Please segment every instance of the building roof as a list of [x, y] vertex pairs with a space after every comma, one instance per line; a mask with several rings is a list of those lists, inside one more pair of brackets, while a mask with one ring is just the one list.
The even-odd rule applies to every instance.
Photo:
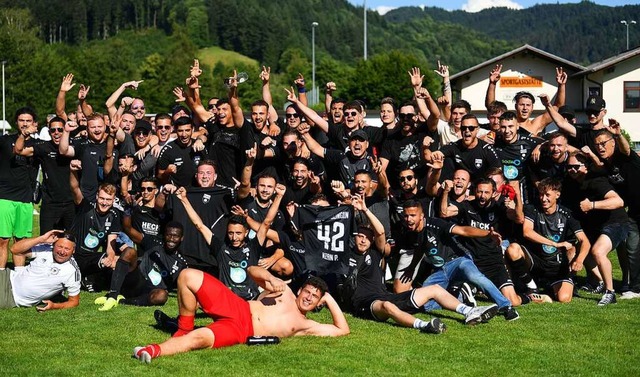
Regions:
[[520, 47], [489, 60], [483, 62], [477, 65], [462, 71], [450, 77], [452, 81], [469, 73], [488, 66], [492, 66], [498, 62], [514, 55], [525, 52], [529, 52], [542, 57], [545, 59], [555, 62], [564, 67], [570, 67], [578, 71], [583, 71], [587, 68], [580, 65], [542, 50], [526, 44]]
[[638, 55], [640, 55], [640, 47], [633, 49], [595, 63], [591, 64], [581, 71], [572, 76], [579, 76], [584, 75], [602, 70]]

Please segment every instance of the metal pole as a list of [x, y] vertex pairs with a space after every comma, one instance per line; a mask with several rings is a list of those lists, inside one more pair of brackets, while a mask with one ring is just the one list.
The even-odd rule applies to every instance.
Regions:
[[364, 59], [366, 62], [367, 58], [367, 15], [366, 0], [364, 0]]
[[316, 98], [316, 89], [315, 76], [316, 72], [315, 61], [315, 28], [319, 25], [317, 22], [313, 22], [312, 25], [312, 97], [311, 95], [312, 101], [312, 106], [316, 104], [317, 99]]
[[2, 116], [3, 124], [2, 122], [3, 130], [3, 135], [6, 134], [6, 127], [5, 129], [6, 121], [6, 117], [5, 96], [5, 67], [6, 61], [3, 60], [1, 63], [2, 63]]
[[636, 22], [635, 20], [631, 20], [628, 22], [625, 20], [619, 21], [626, 26], [626, 49], [628, 52], [629, 48], [629, 28], [630, 24], [636, 24]]

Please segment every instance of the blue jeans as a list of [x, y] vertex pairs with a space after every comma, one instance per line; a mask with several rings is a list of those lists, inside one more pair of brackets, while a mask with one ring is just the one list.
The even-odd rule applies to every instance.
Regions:
[[628, 257], [629, 269], [629, 281], [623, 281], [623, 285], [628, 285], [630, 289], [636, 292], [640, 292], [640, 234], [637, 220], [630, 217], [629, 222], [630, 227], [626, 242], [621, 243], [618, 247], [618, 249], [625, 249]]
[[[510, 302], [489, 279], [481, 273], [471, 259], [467, 257], [459, 257], [448, 262], [429, 276], [423, 284], [423, 287], [438, 284], [446, 290], [451, 281], [463, 281], [472, 283], [487, 294], [500, 308], [512, 306]], [[441, 309], [440, 305], [433, 300], [430, 300], [423, 306], [426, 311]]]

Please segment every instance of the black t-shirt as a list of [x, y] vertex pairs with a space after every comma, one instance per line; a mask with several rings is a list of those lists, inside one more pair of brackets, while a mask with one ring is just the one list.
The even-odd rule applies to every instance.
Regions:
[[400, 171], [409, 168], [413, 169], [417, 177], [426, 176], [426, 166], [422, 158], [422, 142], [426, 134], [422, 133], [415, 133], [409, 136], [405, 136], [399, 131], [388, 136], [382, 147], [380, 157], [390, 161], [387, 169], [387, 173], [390, 183], [393, 188], [399, 187], [399, 183], [397, 178]]
[[161, 244], [157, 243], [156, 240], [145, 238], [141, 245], [149, 251], [140, 259], [138, 266], [139, 271], [150, 284], [156, 288], [167, 290], [176, 286], [177, 279], [181, 271], [189, 266], [179, 250], [172, 253], [168, 253]]
[[401, 234], [399, 232], [403, 229], [404, 221], [403, 207], [405, 202], [409, 200], [416, 200], [421, 203], [425, 217], [435, 217], [437, 208], [433, 199], [427, 195], [423, 186], [419, 185], [415, 195], [406, 193], [398, 189], [390, 191], [389, 204], [389, 209], [391, 225], [392, 238], [395, 239]]
[[287, 259], [292, 263], [294, 267], [294, 271], [293, 273], [294, 277], [300, 276], [304, 274], [307, 270], [305, 259], [305, 247], [303, 242], [292, 239], [289, 234], [283, 231], [277, 231], [280, 242], [279, 245], [283, 250]]
[[106, 252], [107, 241], [110, 234], [117, 234], [122, 231], [120, 211], [112, 207], [110, 210], [103, 214], [98, 213], [94, 204], [84, 199], [81, 203], [71, 228], [71, 232], [76, 236], [78, 251], [93, 252], [99, 252], [101, 247], [103, 252]]
[[390, 294], [387, 290], [384, 284], [384, 272], [381, 265], [382, 255], [377, 249], [370, 249], [360, 257], [361, 261], [358, 266], [357, 287], [352, 298], [353, 305], [357, 308], [363, 303], [369, 300], [373, 297], [383, 297]]
[[73, 202], [71, 191], [69, 178], [70, 172], [70, 164], [71, 158], [61, 155], [58, 151], [58, 146], [51, 141], [38, 143], [33, 146], [34, 156], [41, 164], [43, 171], [43, 204], [52, 203], [69, 203]]
[[332, 150], [327, 149], [325, 152], [325, 160], [338, 168], [339, 180], [343, 182], [346, 188], [351, 189], [353, 185], [355, 174], [358, 170], [365, 170], [372, 171], [371, 163], [366, 152], [362, 158], [356, 158], [349, 152], [344, 152], [339, 150], [331, 149]]
[[588, 124], [579, 124], [575, 125], [576, 133], [576, 137], [569, 137], [569, 144], [579, 149], [586, 145], [594, 152], [597, 150], [595, 146], [594, 140], [596, 135], [601, 129], [595, 130], [592, 129], [592, 125], [587, 123]]
[[398, 244], [402, 249], [423, 250], [426, 262], [437, 268], [441, 268], [446, 263], [458, 257], [458, 256], [451, 247], [452, 243], [451, 231], [456, 224], [438, 218], [434, 218], [424, 217], [424, 228], [419, 232], [411, 232], [406, 229]]
[[[327, 134], [329, 141], [329, 146], [336, 149], [344, 151], [348, 148], [348, 138], [351, 132], [344, 124], [335, 124], [329, 123], [328, 133]], [[376, 146], [382, 143], [386, 137], [387, 133], [386, 127], [380, 127], [366, 126], [362, 129], [368, 136], [370, 146]], [[359, 129], [358, 127], [353, 130]]]
[[[32, 202], [37, 170], [33, 157], [26, 157], [13, 154], [13, 148], [18, 137], [18, 133], [9, 135], [0, 136], [0, 199], [18, 202], [28, 203]], [[33, 146], [34, 141], [30, 139], [25, 141], [25, 147]]]
[[509, 180], [518, 180], [523, 182], [525, 178], [525, 168], [528, 162], [529, 158], [535, 147], [539, 144], [540, 140], [527, 136], [522, 136], [518, 135], [517, 139], [514, 143], [508, 144], [501, 141], [502, 140], [497, 141], [494, 148], [502, 164], [505, 177]]
[[[248, 211], [248, 215], [254, 220], [260, 223], [264, 221], [269, 210], [270, 206], [264, 208], [258, 205], [256, 197], [250, 196], [241, 201], [240, 206]], [[279, 210], [276, 215], [270, 227], [270, 229], [277, 231], [281, 230], [284, 228], [286, 221], [283, 213]], [[253, 239], [256, 234], [252, 229], [249, 234], [249, 238]]]
[[[192, 187], [188, 190], [187, 195], [190, 203], [202, 220], [204, 225], [210, 228], [213, 233], [221, 236], [226, 234], [226, 230], [227, 222], [225, 217], [228, 213], [235, 200], [235, 190], [217, 185], [212, 188], [206, 188]], [[181, 248], [190, 265], [207, 266], [217, 266], [216, 259], [211, 255], [206, 241], [195, 227], [189, 218], [182, 204], [175, 195], [170, 195], [165, 208], [167, 218], [182, 223], [184, 228], [184, 235]]]
[[[494, 167], [501, 168], [502, 165], [492, 145], [488, 144], [482, 140], [478, 140], [478, 144], [473, 149], [466, 149], [463, 144], [463, 140], [459, 140], [442, 147], [441, 151], [448, 160], [453, 162], [454, 170], [462, 168], [470, 172], [472, 182], [484, 176], [487, 170]], [[449, 165], [445, 164], [445, 168], [443, 174], [443, 179], [452, 179], [454, 171], [450, 171]]]
[[[293, 185], [294, 181], [292, 174], [292, 170], [294, 163], [298, 158], [289, 158], [287, 154], [279, 148], [276, 148], [276, 157], [275, 159], [277, 162], [275, 166], [277, 174], [281, 182], [284, 182], [288, 185]], [[312, 153], [306, 160], [309, 162], [310, 169], [314, 174], [314, 175], [323, 179], [327, 178], [324, 166], [320, 157]]]
[[640, 157], [633, 151], [627, 156], [616, 150], [616, 151], [611, 161], [605, 162], [605, 171], [609, 181], [616, 191], [622, 198], [628, 208], [629, 217], [636, 219], [640, 219], [640, 196], [637, 191], [640, 187]]
[[[107, 144], [106, 142], [96, 143], [88, 139], [73, 139], [73, 145], [75, 152], [74, 158], [81, 160], [82, 166], [80, 173], [80, 187], [83, 197], [92, 201], [97, 194], [99, 185], [108, 179], [104, 172], [104, 166]], [[115, 149], [113, 155], [114, 162], [117, 162], [117, 151]], [[117, 163], [114, 163], [114, 169], [117, 169]]]
[[248, 267], [257, 265], [260, 253], [260, 248], [257, 239], [250, 240], [242, 246], [238, 248], [233, 248], [214, 234], [210, 242], [210, 253], [215, 256], [219, 269], [219, 279], [237, 295], [246, 300], [251, 300], [258, 296], [259, 293], [257, 283], [249, 276], [247, 271]]
[[[145, 206], [134, 206], [125, 216], [131, 216], [131, 227], [142, 234], [144, 235], [143, 240], [147, 238], [152, 238], [159, 242], [163, 241], [161, 232], [162, 226], [165, 221], [164, 213], [153, 208]], [[143, 252], [146, 249], [142, 248]], [[144, 254], [139, 252], [139, 255]]]
[[159, 170], [165, 170], [170, 164], [174, 164], [177, 168], [177, 172], [171, 176], [170, 181], [175, 185], [179, 187], [190, 187], [192, 186], [199, 162], [207, 158], [207, 154], [205, 150], [197, 152], [193, 150], [192, 145], [184, 146], [177, 141], [179, 140], [174, 140], [165, 146], [161, 152], [157, 162], [157, 166]]
[[217, 123], [207, 122], [206, 127], [208, 132], [209, 154], [209, 158], [216, 162], [217, 183], [226, 186], [231, 187], [235, 186], [234, 177], [239, 177], [242, 169], [245, 157], [245, 150], [248, 148], [243, 148], [243, 144], [242, 139], [246, 140], [251, 137], [251, 131], [247, 122], [240, 128], [236, 127], [224, 127]]
[[[532, 222], [534, 231], [544, 237], [558, 243], [567, 241], [572, 242], [576, 240], [578, 233], [582, 232], [582, 228], [580, 224], [571, 214], [569, 210], [559, 205], [554, 213], [547, 215], [542, 211], [531, 205], [525, 206], [525, 219]], [[526, 241], [527, 245], [533, 245], [533, 247], [528, 247], [528, 250], [534, 253], [539, 257], [551, 263], [559, 263], [558, 253], [561, 252], [555, 247], [548, 245], [533, 244], [531, 241]]]
[[[488, 231], [492, 228], [506, 238], [501, 230], [511, 222], [506, 215], [506, 209], [503, 204], [493, 201], [486, 207], [481, 207], [475, 199], [474, 201], [452, 202], [451, 204], [457, 206], [459, 211], [457, 221], [461, 225], [470, 226]], [[490, 236], [479, 238], [459, 238], [466, 247], [473, 257], [475, 264], [479, 267], [488, 267], [497, 264], [503, 264], [503, 257], [500, 245], [496, 244]]]
[[344, 275], [348, 272], [348, 265], [351, 237], [353, 226], [353, 206], [331, 206], [325, 207], [310, 205], [301, 205], [296, 212], [296, 224], [303, 232], [307, 269], [322, 274], [329, 274], [333, 273]]
[[620, 208], [613, 210], [603, 210], [599, 209], [591, 210], [585, 214], [580, 208], [580, 202], [588, 198], [591, 202], [603, 200], [606, 194], [614, 189], [603, 175], [592, 178], [588, 177], [580, 183], [568, 177], [564, 182], [561, 196], [562, 204], [566, 206], [572, 211], [573, 215], [582, 225], [587, 235], [593, 236], [596, 233], [601, 231], [604, 226], [612, 224], [628, 222], [628, 218], [624, 208]]

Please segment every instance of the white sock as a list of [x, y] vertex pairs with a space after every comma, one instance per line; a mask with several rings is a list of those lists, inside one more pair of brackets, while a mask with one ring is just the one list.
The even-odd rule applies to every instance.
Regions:
[[428, 324], [429, 323], [420, 319], [416, 318], [416, 319], [413, 324], [413, 328], [417, 329], [421, 329], [427, 326]]
[[534, 290], [532, 289], [537, 289], [537, 286], [534, 280], [532, 280], [526, 284], [527, 288], [531, 289]]
[[466, 316], [472, 309], [472, 307], [470, 307], [464, 304], [460, 303], [456, 308], [455, 312], [456, 311], [458, 313]]

